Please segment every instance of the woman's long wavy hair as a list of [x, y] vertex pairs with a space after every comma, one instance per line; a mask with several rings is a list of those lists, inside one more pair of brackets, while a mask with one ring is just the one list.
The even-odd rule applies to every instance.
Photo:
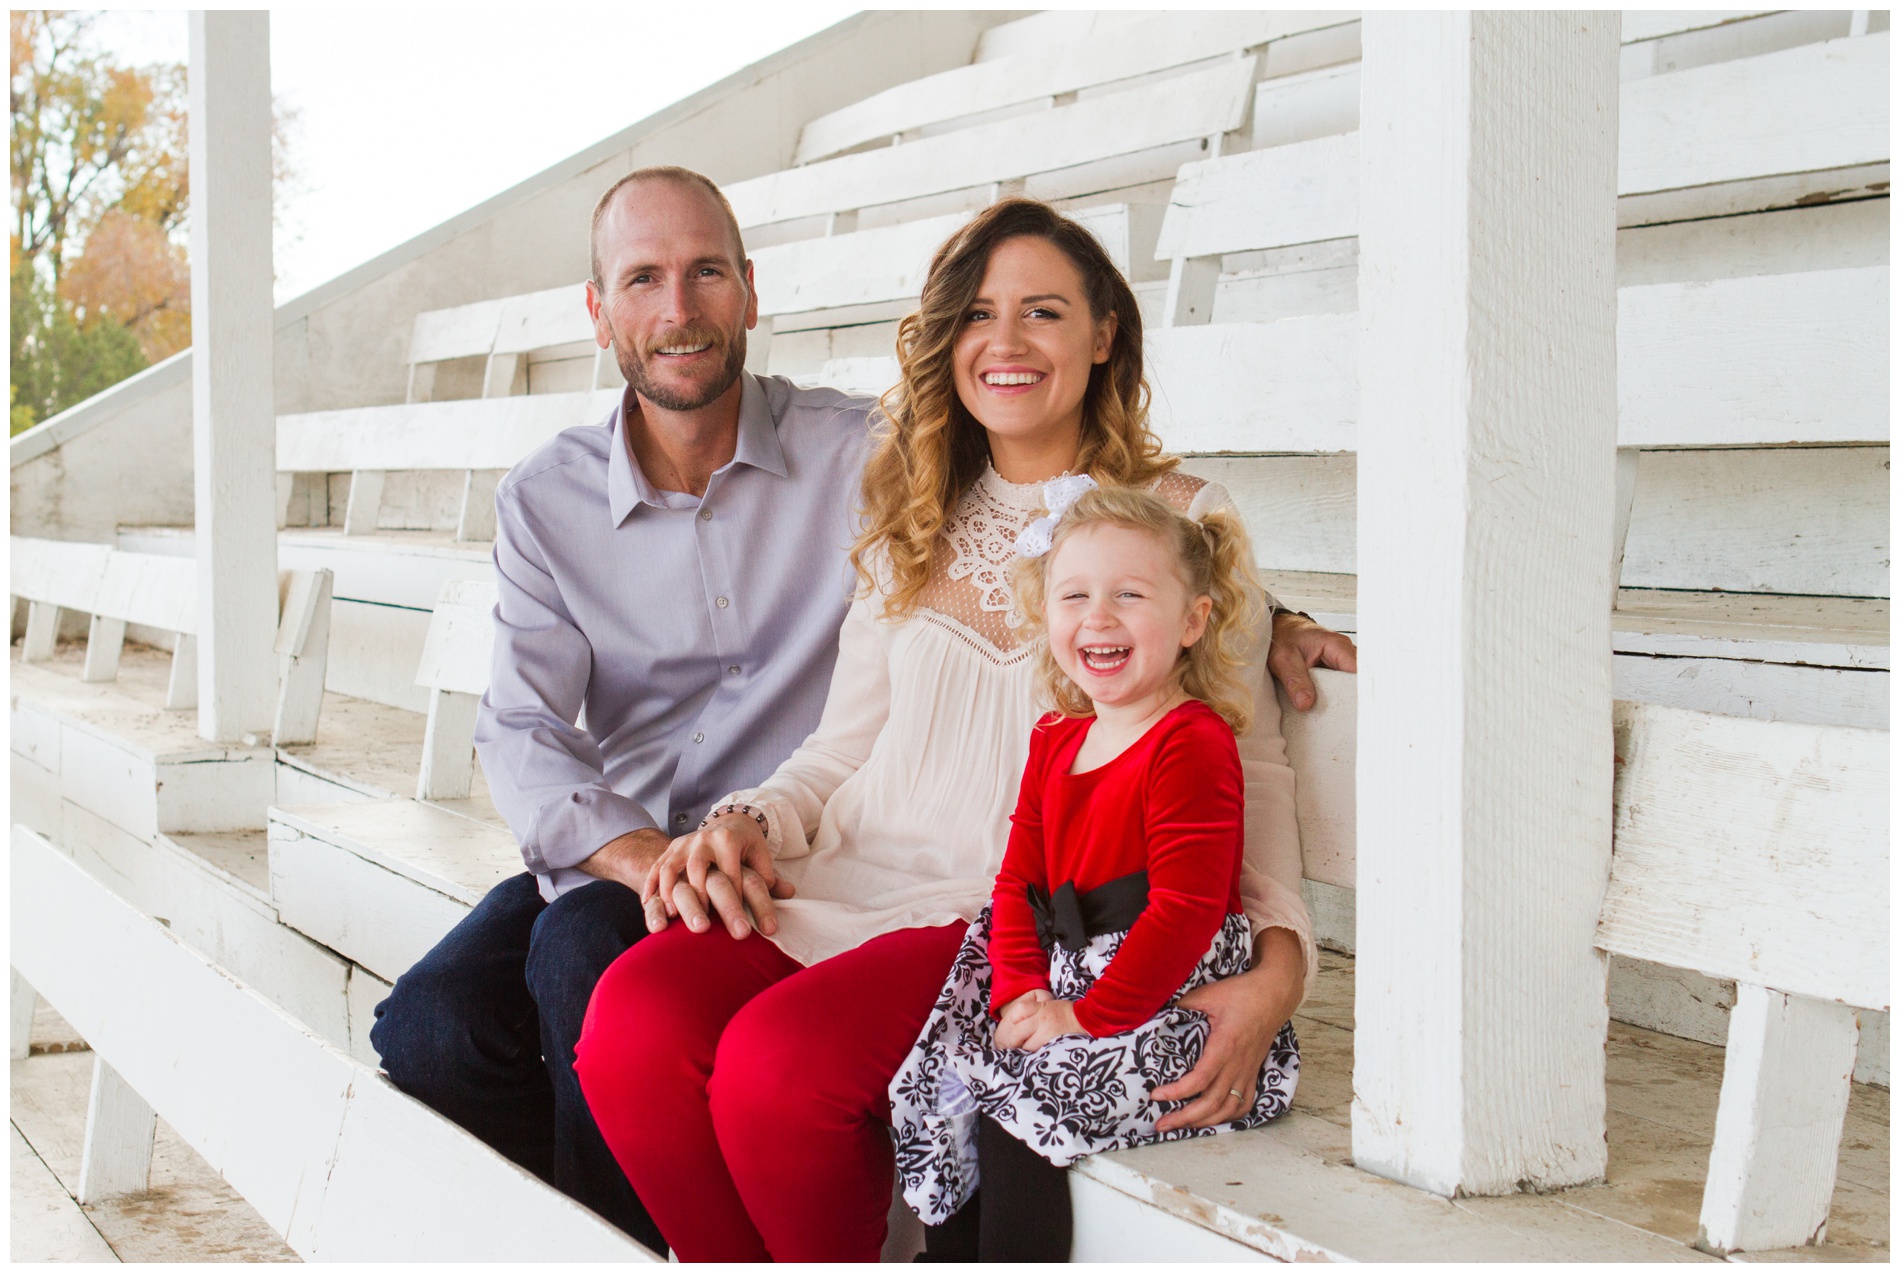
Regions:
[[1062, 714], [1073, 717], [1094, 715], [1095, 705], [1055, 660], [1047, 635], [1047, 577], [1063, 545], [1078, 531], [1090, 525], [1116, 525], [1152, 534], [1167, 547], [1190, 597], [1208, 596], [1212, 604], [1206, 628], [1196, 643], [1181, 650], [1173, 670], [1174, 683], [1188, 696], [1207, 703], [1240, 735], [1251, 727], [1254, 705], [1244, 674], [1260, 630], [1264, 602], [1249, 539], [1240, 516], [1228, 508], [1211, 511], [1196, 521], [1148, 491], [1103, 487], [1086, 492], [1059, 518], [1049, 550], [1036, 558], [1017, 558], [1010, 571], [1013, 590], [1030, 634], [1037, 679], [1045, 698]]
[[[863, 473], [863, 525], [850, 557], [863, 586], [884, 588], [884, 617], [896, 621], [910, 616], [928, 583], [936, 540], [957, 501], [978, 478], [989, 458], [987, 434], [957, 395], [953, 367], [954, 347], [997, 245], [1017, 237], [1040, 237], [1060, 249], [1077, 269], [1092, 322], [1113, 314], [1117, 324], [1107, 361], [1093, 367], [1084, 399], [1080, 448], [1072, 471], [1088, 473], [1103, 485], [1146, 486], [1177, 465], [1147, 426], [1149, 391], [1143, 373], [1143, 332], [1133, 292], [1092, 232], [1038, 200], [1007, 199], [989, 207], [939, 247], [923, 287], [918, 309], [900, 322], [896, 344], [902, 379], [881, 401], [875, 445]], [[874, 579], [872, 562], [881, 548], [888, 562], [888, 579]]]

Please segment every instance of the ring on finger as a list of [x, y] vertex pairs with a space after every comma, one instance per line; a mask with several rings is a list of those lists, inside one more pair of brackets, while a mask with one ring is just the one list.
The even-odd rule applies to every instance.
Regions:
[[1245, 1098], [1238, 1089], [1229, 1088], [1227, 1094], [1235, 1100], [1244, 1102]]

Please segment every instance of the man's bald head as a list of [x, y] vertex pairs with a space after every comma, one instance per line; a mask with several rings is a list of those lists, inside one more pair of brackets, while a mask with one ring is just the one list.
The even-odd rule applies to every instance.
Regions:
[[730, 237], [735, 268], [742, 267], [746, 258], [741, 231], [733, 210], [723, 193], [711, 179], [691, 169], [671, 165], [648, 167], [634, 170], [621, 177], [601, 195], [593, 210], [590, 232], [590, 257], [593, 281], [601, 290], [606, 288], [602, 265], [601, 232], [602, 223], [627, 187], [654, 182], [665, 182], [703, 194], [722, 216]]

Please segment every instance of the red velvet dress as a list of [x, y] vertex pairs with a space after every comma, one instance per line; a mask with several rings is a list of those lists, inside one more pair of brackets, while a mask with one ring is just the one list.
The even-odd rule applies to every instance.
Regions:
[[[1242, 1117], [1215, 1129], [1157, 1134], [1154, 1124], [1172, 1107], [1151, 1100], [1148, 1093], [1185, 1075], [1197, 1061], [1208, 1030], [1204, 1014], [1172, 1005], [1188, 989], [1247, 970], [1252, 936], [1238, 897], [1245, 789], [1233, 732], [1207, 705], [1191, 700], [1168, 714], [1120, 755], [1085, 774], [1069, 772], [1094, 718], [1044, 717], [1032, 739], [1009, 842], [990, 906], [972, 923], [935, 1009], [891, 1088], [899, 1168], [908, 1202], [927, 1223], [940, 1223], [964, 1204], [977, 1185], [974, 1125], [978, 1112], [993, 1118], [1056, 1166], [1090, 1153], [1264, 1123], [1286, 1109], [1297, 1081], [1298, 1055], [1290, 1026], [1282, 1031], [1261, 1071], [1255, 1105]], [[1035, 988], [1072, 1001], [1084, 1034], [1058, 1038], [1034, 1053], [996, 1047], [994, 1012]]]

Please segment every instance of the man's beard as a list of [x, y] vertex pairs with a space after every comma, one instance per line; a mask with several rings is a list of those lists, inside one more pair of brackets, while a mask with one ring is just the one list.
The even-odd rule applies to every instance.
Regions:
[[681, 412], [698, 410], [709, 405], [729, 390], [743, 370], [746, 353], [745, 331], [741, 328], [731, 342], [727, 342], [723, 333], [708, 326], [677, 329], [665, 338], [665, 345], [709, 343], [726, 346], [727, 355], [718, 375], [706, 388], [690, 395], [680, 393], [658, 383], [648, 374], [646, 360], [631, 352], [615, 332], [611, 341], [615, 360], [627, 382], [641, 398], [664, 410]]

